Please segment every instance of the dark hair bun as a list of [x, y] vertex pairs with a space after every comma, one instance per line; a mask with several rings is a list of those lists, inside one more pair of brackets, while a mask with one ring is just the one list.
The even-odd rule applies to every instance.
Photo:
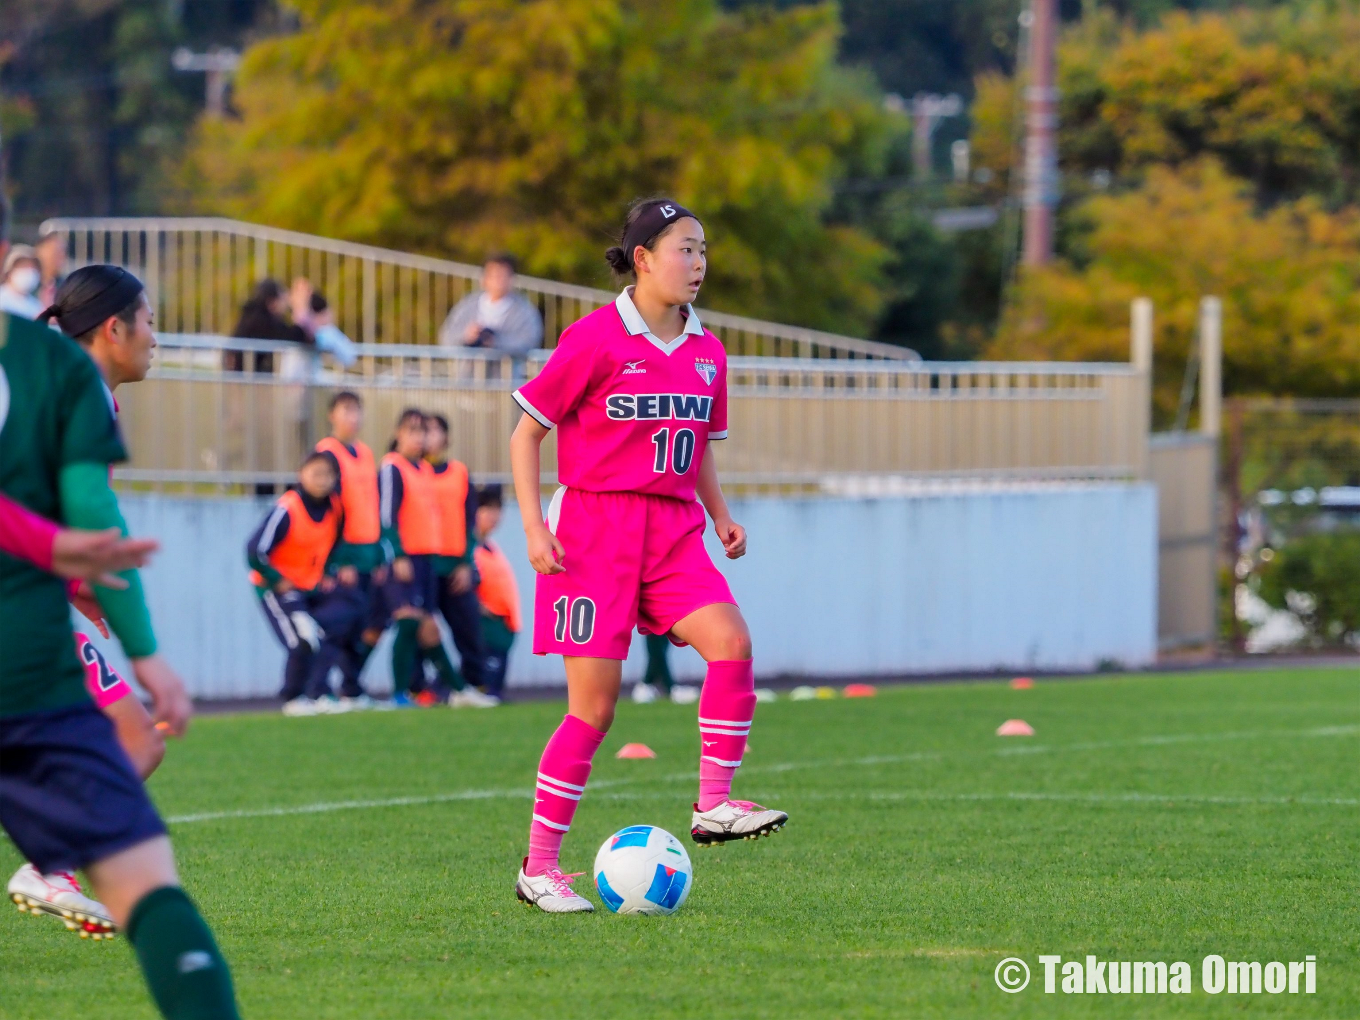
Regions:
[[614, 246], [607, 249], [605, 253], [605, 259], [615, 273], [622, 275], [631, 272], [633, 267], [628, 255], [621, 246]]

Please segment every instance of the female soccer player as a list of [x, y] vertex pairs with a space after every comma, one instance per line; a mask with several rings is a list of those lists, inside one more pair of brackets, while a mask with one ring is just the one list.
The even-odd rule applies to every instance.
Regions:
[[409, 408], [401, 413], [390, 452], [383, 457], [379, 475], [380, 517], [383, 542], [387, 544], [392, 560], [385, 599], [397, 628], [392, 651], [393, 703], [401, 708], [414, 705], [408, 691], [419, 647], [434, 664], [442, 679], [450, 688], [461, 691], [464, 685], [460, 674], [452, 667], [431, 614], [437, 606], [437, 582], [432, 561], [439, 550], [440, 532], [439, 509], [434, 487], [432, 467], [424, 460], [426, 449], [426, 421], [423, 412]]
[[[112, 392], [121, 384], [140, 381], [148, 373], [155, 344], [151, 309], [139, 279], [119, 267], [96, 264], [75, 271], [58, 289], [54, 304], [39, 317], [54, 322], [81, 345], [102, 376], [106, 408], [118, 409]], [[165, 738], [128, 683], [112, 668], [86, 633], [75, 633], [75, 652], [84, 671], [86, 688], [96, 707], [113, 723], [117, 739], [141, 780], [149, 778], [165, 755]], [[155, 642], [136, 573], [113, 587], [97, 582], [98, 593], [89, 585], [68, 586], [69, 599], [107, 637], [110, 631], [103, 618], [109, 616], [138, 674], [161, 674], [169, 668], [155, 651]], [[70, 869], [42, 873], [27, 863], [10, 878], [7, 889], [11, 897], [64, 917], [68, 926], [82, 915], [87, 919], [73, 929], [96, 938], [114, 929], [113, 919], [104, 906], [84, 896], [80, 883]], [[107, 469], [92, 463], [69, 467], [69, 477], [63, 477], [63, 513], [75, 520], [104, 522], [119, 520], [115, 497], [108, 488]]]
[[[0, 824], [42, 875], [85, 868], [111, 919], [127, 933], [162, 1016], [230, 1019], [238, 1017], [229, 971], [206, 924], [180, 885], [167, 832], [106, 716], [92, 705], [79, 661], [71, 654], [73, 637], [64, 583], [27, 563], [0, 556], [0, 728]], [[109, 465], [127, 458], [110, 411], [109, 389], [119, 381], [133, 381], [123, 371], [149, 360], [151, 311], [139, 282], [115, 267], [95, 266], [76, 271], [58, 292], [54, 315], [63, 331], [86, 342], [86, 351], [46, 328], [1, 317], [0, 378], [8, 378], [11, 400], [0, 446], [0, 489], [32, 510], [78, 528], [125, 528], [108, 483]], [[136, 576], [124, 576], [129, 586], [120, 593], [97, 589], [106, 617], [132, 660], [137, 678], [152, 696], [155, 718], [173, 734], [183, 734], [192, 710], [181, 680], [158, 654]], [[102, 381], [99, 351], [112, 355]]]
[[[673, 201], [658, 199], [636, 203], [627, 217], [621, 244], [605, 254], [616, 273], [636, 278], [615, 300], [568, 327], [541, 373], [513, 394], [524, 412], [511, 440], [512, 467], [531, 563], [537, 572], [533, 652], [563, 654], [568, 683], [568, 711], [541, 758], [527, 855], [515, 886], [519, 898], [550, 912], [592, 911], [592, 904], [574, 892], [559, 866], [559, 848], [587, 782], [592, 759], [612, 721], [633, 628], [694, 646], [709, 664], [698, 710], [701, 742], [699, 799], [693, 813], [691, 837], [702, 845], [768, 834], [787, 822], [787, 814], [729, 798], [732, 778], [741, 761], [756, 704], [749, 632], [725, 580], [702, 546], [705, 508], [729, 559], [746, 553], [746, 531], [731, 519], [707, 446], [727, 436], [726, 356], [720, 341], [703, 328], [691, 306], [707, 271], [704, 231], [697, 217]], [[545, 522], [540, 515], [540, 443], [553, 427], [559, 427], [559, 483]]]

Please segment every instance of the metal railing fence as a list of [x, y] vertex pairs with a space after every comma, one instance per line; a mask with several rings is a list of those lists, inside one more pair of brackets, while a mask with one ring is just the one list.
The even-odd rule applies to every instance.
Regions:
[[[1090, 479], [1147, 476], [1147, 379], [1131, 366], [1114, 364], [940, 363], [757, 358], [731, 358], [729, 365], [729, 440], [715, 447], [725, 485], [814, 492], [843, 492], [862, 479]], [[149, 379], [119, 390], [122, 425], [133, 459], [114, 473], [120, 484], [163, 490], [216, 492], [291, 480], [303, 455], [326, 430], [325, 413], [331, 396], [341, 388], [360, 393], [365, 405], [364, 440], [378, 452], [386, 449], [400, 410], [411, 405], [449, 418], [453, 454], [481, 481], [509, 481], [508, 439], [520, 412], [509, 396], [518, 376], [537, 373], [546, 351], [519, 365], [494, 353], [412, 345], [360, 345], [358, 361], [346, 370], [293, 344], [197, 335], [162, 335]], [[544, 446], [544, 478], [555, 479], [555, 442], [551, 434]], [[240, 352], [234, 371], [227, 368], [226, 352]]]
[[[95, 218], [52, 218], [41, 225], [41, 233], [62, 232], [74, 263], [107, 262], [124, 266], [145, 281], [156, 312], [158, 328], [170, 333], [230, 334], [241, 307], [258, 281], [271, 276], [285, 282], [304, 275], [327, 297], [340, 330], [364, 343], [435, 344], [447, 312], [476, 286], [482, 269], [477, 266], [220, 218]], [[720, 338], [731, 355], [909, 361], [920, 358], [906, 348], [700, 308], [702, 323]], [[517, 286], [543, 314], [546, 346], [552, 347], [566, 326], [617, 297], [615, 292], [521, 276]]]

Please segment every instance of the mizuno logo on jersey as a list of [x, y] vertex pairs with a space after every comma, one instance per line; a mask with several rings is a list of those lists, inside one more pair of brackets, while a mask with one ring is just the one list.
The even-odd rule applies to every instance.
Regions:
[[607, 416], [614, 420], [690, 420], [706, 422], [710, 420], [713, 397], [693, 394], [615, 394], [607, 397]]
[[645, 363], [645, 359], [639, 359], [641, 360], [625, 362], [625, 367], [620, 374], [646, 374], [646, 367], [642, 367]]

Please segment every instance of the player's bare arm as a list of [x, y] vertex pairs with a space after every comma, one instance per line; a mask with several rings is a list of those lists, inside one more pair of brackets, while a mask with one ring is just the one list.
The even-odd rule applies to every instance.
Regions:
[[562, 543], [548, 530], [541, 516], [540, 447], [549, 430], [529, 415], [524, 413], [511, 438], [510, 449], [512, 470], [516, 493], [525, 529], [529, 559], [532, 566], [539, 574], [555, 574], [565, 571], [560, 562], [565, 553]]
[[67, 528], [58, 532], [53, 542], [52, 553], [52, 571], [59, 576], [70, 579], [91, 580], [105, 587], [121, 589], [126, 587], [126, 582], [114, 575], [120, 572], [145, 566], [160, 546], [155, 540], [147, 539], [124, 538], [117, 529], [90, 531]]
[[715, 531], [720, 540], [729, 559], [738, 559], [746, 553], [747, 538], [745, 528], [732, 520], [718, 477], [710, 442], [710, 449], [700, 465], [696, 482], [696, 493], [714, 523]]

